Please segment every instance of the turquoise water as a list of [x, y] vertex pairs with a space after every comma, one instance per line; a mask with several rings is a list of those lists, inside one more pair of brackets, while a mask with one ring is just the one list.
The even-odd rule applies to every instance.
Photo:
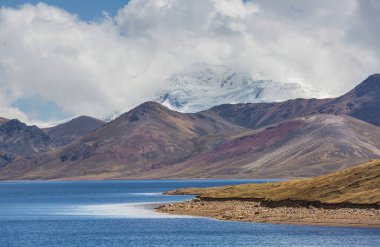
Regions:
[[163, 196], [161, 192], [181, 187], [198, 187], [213, 186], [251, 182], [265, 182], [261, 180], [185, 180], [143, 181], [85, 181], [55, 182], [0, 182], [0, 246], [346, 246], [380, 246], [380, 229], [341, 227], [324, 227], [245, 223], [221, 221], [203, 218], [172, 216], [156, 213], [144, 204], [151, 203], [188, 200], [191, 196]]

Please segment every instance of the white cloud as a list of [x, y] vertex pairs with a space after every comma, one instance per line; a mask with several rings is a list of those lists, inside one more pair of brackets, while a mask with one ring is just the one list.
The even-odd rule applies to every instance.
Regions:
[[236, 69], [251, 72], [258, 77], [283, 81], [297, 81], [323, 90], [335, 95], [343, 93], [370, 74], [378, 71], [380, 67], [378, 42], [379, 34], [378, 27], [380, 17], [373, 10], [379, 7], [375, 1], [357, 1], [353, 0], [339, 1], [276, 1], [260, 0], [244, 3], [239, 0], [134, 0], [120, 10], [116, 17], [108, 17], [96, 22], [84, 22], [77, 17], [59, 8], [45, 4], [25, 5], [17, 9], [5, 8], [0, 9], [0, 58], [1, 114], [5, 117], [21, 117], [25, 120], [36, 120], [14, 107], [13, 102], [21, 98], [37, 96], [54, 103], [69, 114], [76, 115], [84, 114], [101, 117], [149, 99], [160, 89], [165, 78], [176, 72], [186, 69], [193, 63], [226, 64]]

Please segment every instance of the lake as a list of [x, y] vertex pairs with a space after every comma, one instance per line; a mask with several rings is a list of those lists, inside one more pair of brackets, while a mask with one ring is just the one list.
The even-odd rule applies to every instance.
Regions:
[[147, 204], [187, 200], [192, 196], [167, 196], [160, 194], [165, 191], [183, 187], [201, 187], [237, 184], [252, 182], [262, 183], [267, 180], [137, 180], [135, 181], [57, 181], [9, 182], [0, 182], [0, 246], [183, 246], [346, 246], [380, 246], [380, 229], [345, 227], [300, 226], [220, 221], [213, 219], [167, 215], [154, 212]]

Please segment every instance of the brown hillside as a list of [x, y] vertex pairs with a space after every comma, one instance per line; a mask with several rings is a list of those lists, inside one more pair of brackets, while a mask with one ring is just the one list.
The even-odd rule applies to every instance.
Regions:
[[343, 168], [359, 164], [380, 157], [380, 128], [348, 116], [342, 116], [324, 114], [296, 119], [254, 131], [248, 135], [237, 137], [212, 150], [190, 158], [180, 164], [169, 166], [157, 171], [145, 173], [146, 178], [169, 177], [177, 178], [196, 177], [200, 178], [215, 177], [259, 178], [298, 177], [305, 177], [322, 175]]
[[277, 202], [290, 200], [291, 201], [302, 201], [317, 202], [325, 204], [367, 204], [380, 205], [380, 160], [374, 160], [374, 161], [326, 175], [314, 178], [281, 182], [260, 184], [249, 184], [226, 187], [220, 189], [216, 188], [200, 195], [200, 199], [257, 199], [265, 201], [270, 201]]
[[115, 120], [92, 132], [83, 138], [67, 146], [61, 150], [51, 154], [51, 158], [41, 162], [30, 170], [14, 168], [22, 167], [22, 163], [2, 169], [1, 178], [25, 178], [29, 179], [48, 178], [68, 178], [95, 179], [137, 177], [147, 171], [158, 170], [164, 167], [184, 160], [193, 155], [208, 151], [230, 139], [236, 134], [240, 135], [247, 132], [245, 129], [221, 119], [208, 117], [201, 114], [184, 114], [172, 111], [155, 102], [147, 102], [124, 114]]
[[318, 113], [341, 114], [349, 115], [367, 122], [380, 126], [380, 74], [375, 74], [370, 76], [352, 90], [346, 94], [342, 96], [330, 101], [317, 109]]
[[80, 116], [69, 121], [58, 125], [53, 127], [43, 129], [45, 133], [47, 133], [55, 144], [59, 146], [63, 146], [89, 134], [90, 133], [95, 130], [106, 124], [105, 121], [90, 117], [86, 116]]

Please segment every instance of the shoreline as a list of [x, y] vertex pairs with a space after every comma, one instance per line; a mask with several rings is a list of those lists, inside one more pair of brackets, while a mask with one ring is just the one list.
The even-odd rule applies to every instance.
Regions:
[[300, 206], [300, 207], [285, 206], [275, 207], [269, 207], [264, 205], [260, 202], [245, 201], [237, 200], [214, 201], [210, 200], [203, 200], [197, 198], [187, 201], [167, 204], [157, 207], [156, 211], [172, 215], [184, 215], [213, 218], [219, 220], [262, 223], [281, 224], [306, 225], [313, 226], [334, 226], [357, 227], [361, 227], [380, 228], [380, 209], [368, 208], [336, 208], [332, 209], [315, 207], [311, 206], [307, 207]]
[[151, 180], [160, 181], [200, 181], [215, 180], [238, 181], [245, 181], [249, 182], [256, 181], [265, 181], [276, 182], [287, 181], [291, 179], [296, 179], [309, 178], [307, 177], [290, 177], [268, 178], [261, 177], [253, 178], [244, 178], [239, 177], [235, 178], [234, 177], [224, 178], [203, 177], [175, 178], [134, 178], [135, 177], [129, 178], [130, 177], [124, 178], [83, 178], [79, 177], [77, 178], [52, 178], [42, 179], [38, 178], [34, 179], [0, 179], [0, 183], [5, 182], [68, 182], [95, 181], [93, 182], [102, 181], [153, 181]]

